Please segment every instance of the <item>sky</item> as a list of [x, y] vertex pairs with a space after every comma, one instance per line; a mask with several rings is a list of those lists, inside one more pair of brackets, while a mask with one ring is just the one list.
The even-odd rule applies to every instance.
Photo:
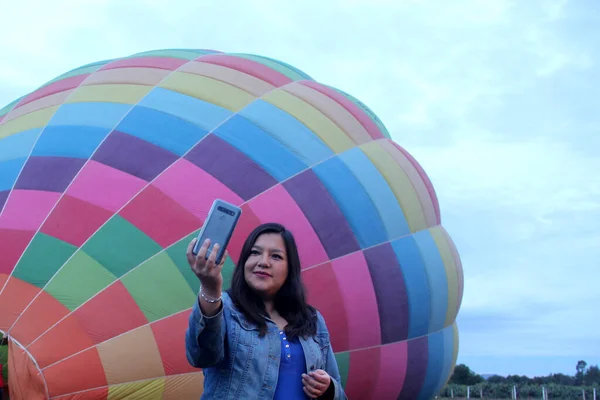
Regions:
[[397, 0], [209, 1], [175, 1], [67, 0], [43, 1], [23, 0], [3, 3], [0, 30], [0, 107], [64, 72], [87, 63], [160, 48], [200, 48], [265, 55], [296, 66], [317, 80], [350, 93], [368, 105], [386, 125], [394, 140], [410, 152], [429, 174], [439, 198], [444, 226], [454, 238], [461, 256], [465, 275], [465, 292], [458, 320], [461, 347], [458, 360], [479, 373], [545, 375], [554, 372], [574, 374], [578, 359], [600, 365], [600, 314], [595, 308], [600, 301], [600, 119], [599, 106], [600, 54], [600, 3], [595, 0], [456, 0]]

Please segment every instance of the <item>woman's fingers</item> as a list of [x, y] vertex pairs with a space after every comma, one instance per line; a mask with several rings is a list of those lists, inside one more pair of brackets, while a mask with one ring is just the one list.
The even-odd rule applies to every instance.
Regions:
[[193, 249], [196, 243], [197, 239], [198, 238], [194, 238], [188, 245], [187, 247], [186, 254], [188, 262], [190, 265], [191, 266], [195, 261], [195, 257], [193, 253]]
[[203, 264], [205, 263], [206, 255], [208, 248], [210, 245], [210, 239], [205, 239], [205, 240], [200, 248], [196, 257], [197, 261], [199, 261]]
[[328, 383], [326, 383], [328, 376], [322, 377], [318, 376], [319, 380], [315, 379], [315, 377], [306, 374], [302, 374], [305, 393], [312, 397], [312, 396], [317, 397], [321, 395], [325, 392], [328, 387]]
[[206, 239], [198, 251], [197, 255], [193, 255], [193, 249], [198, 239], [193, 239], [189, 245], [188, 244], [187, 255], [188, 261], [194, 273], [199, 277], [205, 274], [206, 270], [206, 253], [208, 248], [210, 244], [210, 239]]
[[307, 396], [314, 399], [319, 397], [320, 396], [316, 391], [316, 390], [308, 386], [304, 386], [303, 389]]
[[222, 268], [226, 260], [229, 255], [228, 251], [226, 249], [221, 260], [219, 264], [219, 267]]
[[209, 256], [207, 260], [207, 267], [211, 270], [213, 270], [216, 265], [216, 259], [220, 246], [218, 243], [215, 243]]
[[310, 373], [309, 376], [313, 377], [316, 381], [321, 383], [327, 387], [328, 387], [331, 381], [331, 378], [327, 372], [321, 369], [319, 369], [315, 371]]
[[202, 287], [206, 289], [207, 293], [214, 293], [215, 297], [220, 295], [223, 279], [221, 272], [226, 256], [216, 265], [215, 261], [220, 248], [220, 244], [215, 244], [208, 255], [208, 251], [211, 243], [210, 239], [206, 239], [199, 248], [196, 255], [193, 254], [194, 247], [197, 243], [197, 239], [193, 239], [188, 245], [186, 254], [190, 266], [193, 272], [200, 281]]

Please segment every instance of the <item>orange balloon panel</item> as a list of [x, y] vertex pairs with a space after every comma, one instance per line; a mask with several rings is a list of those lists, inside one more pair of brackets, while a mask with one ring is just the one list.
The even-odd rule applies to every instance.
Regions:
[[8, 373], [9, 377], [8, 385], [10, 390], [11, 398], [18, 399], [42, 400], [47, 398], [47, 394], [44, 383], [44, 378], [30, 357], [24, 349], [13, 341], [9, 341], [9, 360], [8, 358], [9, 369]]

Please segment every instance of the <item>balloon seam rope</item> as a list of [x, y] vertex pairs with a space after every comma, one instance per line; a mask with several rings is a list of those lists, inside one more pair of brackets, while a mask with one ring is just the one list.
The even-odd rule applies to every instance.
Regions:
[[[79, 174], [88, 163], [104, 142], [115, 130], [123, 119], [151, 92], [174, 73], [178, 72], [180, 68], [198, 59], [196, 58], [185, 63], [177, 69], [173, 70], [163, 78], [164, 79], [143, 97], [134, 104], [131, 107], [116, 124], [107, 135], [99, 144], [93, 154], [89, 157], [81, 168], [73, 178], [66, 189], [61, 193], [59, 198], [41, 223], [36, 232], [28, 244], [26, 248], [30, 246], [33, 239], [40, 231], [44, 223], [49, 217], [66, 193], [68, 189], [75, 180]], [[0, 211], [0, 216], [4, 211], [9, 199], [27, 162], [31, 157], [36, 145], [47, 126], [46, 124], [41, 130], [32, 146], [28, 156], [27, 157], [25, 162], [21, 168], [13, 186], [10, 191], [5, 203]], [[45, 377], [42, 371], [51, 366], [46, 367], [42, 370], [36, 360], [28, 350], [29, 349], [13, 339], [18, 346], [26, 352], [37, 368], [44, 382], [47, 397], [49, 398], [49, 393]], [[349, 253], [331, 260], [305, 268], [303, 271], [315, 268], [322, 265], [326, 264], [331, 261], [347, 256], [351, 254], [361, 252], [370, 248], [384, 244], [403, 237], [409, 236], [416, 232], [411, 232], [410, 234], [401, 236], [385, 242], [379, 243], [373, 246], [355, 251], [356, 252]], [[290, 179], [306, 171], [311, 169], [327, 160], [338, 156], [338, 154], [333, 154], [332, 156], [328, 157], [301, 171], [278, 183], [272, 187], [265, 191], [266, 192], [273, 189], [275, 187], [279, 186]], [[110, 217], [107, 221], [111, 220], [116, 215], [145, 189], [152, 184], [152, 182], [172, 166], [175, 163], [173, 163], [146, 185], [122, 207]], [[237, 113], [233, 113], [233, 115], [224, 120], [221, 124], [217, 125], [211, 132], [209, 132], [177, 160], [183, 159], [185, 155], [192, 149], [194, 148], [207, 137], [216, 129], [230, 120]], [[57, 109], [49, 121], [51, 121], [58, 111], [79, 88], [81, 88], [92, 74], [91, 74], [81, 82]], [[23, 311], [23, 314], [29, 307], [39, 296], [48, 284], [64, 266], [68, 260], [67, 260], [50, 279], [42, 289], [32, 300], [29, 304]], [[116, 282], [119, 281], [130, 272], [142, 265], [147, 261], [162, 253], [164, 249], [157, 253], [139, 265], [135, 267], [113, 282], [107, 288]], [[356, 351], [386, 346], [390, 344], [385, 344], [362, 348], [363, 349], [354, 349], [350, 351]], [[4, 290], [16, 267], [10, 274], [0, 292], [0, 295]], [[98, 389], [99, 388], [94, 388], [83, 391], [53, 397], [53, 399], [76, 393], [86, 392], [90, 390]], [[35, 340], [38, 339], [64, 319], [63, 318], [47, 330]], [[81, 352], [78, 352], [64, 359], [52, 364], [53, 365], [61, 362]], [[125, 332], [112, 338], [102, 343], [105, 343], [129, 332]], [[84, 303], [82, 305], [88, 302], [95, 297], [106, 288], [105, 288], [93, 296]], [[18, 318], [12, 325], [6, 333], [10, 333], [10, 331], [14, 326], [18, 320]], [[157, 378], [151, 378], [135, 381], [136, 382], [141, 382]], [[258, 196], [258, 195], [242, 203], [246, 204]], [[135, 330], [150, 325], [149, 323], [134, 329]], [[180, 313], [176, 313], [160, 319], [161, 320]], [[15, 264], [15, 268], [18, 263], [23, 255], [23, 253]], [[177, 374], [178, 375], [194, 374], [198, 372], [191, 372], [193, 373]], [[415, 340], [421, 337], [414, 337], [407, 340]], [[263, 96], [260, 96], [253, 100], [250, 104]], [[105, 223], [94, 233], [96, 233], [107, 223]], [[283, 86], [284, 87], [295, 82], [293, 81]], [[8, 116], [16, 109], [14, 109], [6, 115]], [[429, 332], [426, 336], [430, 335], [435, 332]], [[187, 312], [190, 308], [187, 309], [180, 312]], [[112, 386], [110, 385], [99, 387], [100, 388]], [[449, 325], [444, 327], [440, 330], [446, 329]], [[70, 316], [76, 309], [69, 313]], [[280, 87], [273, 89], [276, 90], [283, 87]], [[422, 209], [424, 204], [420, 204]], [[34, 340], [30, 345], [31, 345], [36, 341]], [[88, 350], [89, 349], [81, 350], [83, 351]], [[90, 237], [93, 237], [93, 233]], [[247, 104], [244, 108], [248, 106]], [[80, 247], [77, 251], [82, 247]], [[413, 189], [414, 191], [414, 184]]]
[[[62, 359], [56, 361], [46, 366], [41, 369], [43, 371], [66, 360], [67, 360], [89, 350], [118, 338], [127, 334], [144, 328], [150, 325], [174, 316], [184, 313], [188, 312], [193, 308], [189, 307], [189, 308], [184, 309], [167, 316], [163, 317], [139, 326], [132, 329], [128, 331], [121, 333], [103, 341], [73, 353]], [[30, 346], [34, 343], [32, 342], [29, 346]], [[57, 324], [61, 322], [59, 321]]]
[[[84, 85], [97, 70], [93, 71], [74, 88], [66, 90], [73, 90], [58, 107], [54, 113], [40, 131], [31, 147], [31, 149], [17, 176], [4, 204], [0, 210], [0, 217], [1, 217], [20, 177], [25, 166], [31, 157], [36, 145], [47, 127], [61, 107], [63, 107], [80, 88], [84, 86]], [[0, 295], [2, 294], [6, 286], [11, 278], [16, 267], [21, 260], [26, 250], [31, 244], [36, 235], [38, 234], [41, 228], [65, 193], [88, 162], [89, 157], [84, 164], [61, 194], [52, 208], [41, 223], [16, 262], [15, 263], [15, 267], [9, 274], [3, 286], [0, 290]], [[55, 81], [41, 86], [35, 89], [32, 93], [42, 89], [47, 86], [63, 79], [59, 79]], [[118, 57], [98, 67], [99, 69], [110, 63], [123, 59], [123, 57]], [[6, 121], [9, 115], [15, 111], [16, 107], [8, 113], [3, 121]], [[106, 138], [104, 138], [98, 145], [91, 157], [102, 144]], [[29, 103], [45, 98], [45, 96], [31, 102]], [[35, 111], [23, 114], [23, 116], [27, 115]], [[41, 108], [40, 110], [47, 109], [51, 107]], [[112, 131], [112, 129], [107, 136], [108, 137]]]
[[37, 361], [24, 345], [23, 345], [17, 340], [12, 337], [13, 336], [8, 335], [10, 341], [14, 343], [26, 353], [33, 363], [39, 372], [39, 374], [41, 377], [42, 381], [43, 381], [46, 394], [46, 398], [49, 399], [50, 397], [47, 382], [43, 373], [43, 371], [40, 367]]
[[[184, 312], [188, 312], [192, 308], [188, 308], [175, 313], [153, 321], [117, 335], [102, 342], [74, 353], [43, 368], [43, 370], [60, 363], [81, 353], [97, 346], [111, 341], [136, 330], [141, 329], [154, 323]], [[359, 253], [407, 237], [420, 232], [434, 227], [427, 227], [413, 232], [395, 237], [386, 241], [342, 255], [324, 262], [319, 263], [303, 269], [304, 271], [328, 264], [329, 262], [338, 260], [353, 254]], [[168, 247], [153, 255], [143, 262], [129, 271], [106, 287], [101, 290], [85, 302], [71, 312], [69, 315], [117, 282], [130, 273], [148, 261], [158, 256], [171, 247], [177, 244], [178, 240]], [[32, 342], [30, 343], [28, 347], [34, 344], [37, 340], [67, 317], [67, 315], [53, 325]], [[413, 340], [436, 333], [437, 332], [429, 332], [425, 335], [417, 336], [413, 337], [407, 340]], [[354, 349], [351, 351], [365, 350], [386, 345], [378, 345], [359, 349]], [[286, 182], [282, 181], [265, 191], [265, 193]], [[256, 197], [256, 196], [242, 203], [242, 205], [246, 204]], [[446, 325], [441, 330], [445, 329], [451, 325]], [[429, 277], [428, 275], [428, 286], [430, 289]], [[194, 231], [182, 237], [189, 236]], [[316, 162], [315, 166], [320, 164]], [[320, 161], [324, 162], [325, 160]]]
[[[49, 368], [66, 360], [100, 345], [106, 343], [132, 332], [163, 320], [185, 312], [189, 312], [192, 308], [190, 307], [167, 316], [160, 318], [139, 326], [110, 338], [94, 345], [78, 351], [41, 369], [44, 370]], [[338, 260], [351, 255], [379, 246], [407, 237], [423, 230], [419, 230], [409, 234], [399, 236], [366, 248], [360, 249], [312, 266], [306, 268], [301, 271], [304, 271], [328, 264], [329, 262]], [[71, 314], [102, 292], [110, 287], [136, 268], [140, 267], [144, 263], [149, 260], [160, 255], [160, 254], [167, 249], [164, 249], [155, 254], [143, 263], [135, 267], [100, 291], [77, 308], [72, 311], [69, 315]], [[37, 340], [67, 317], [68, 315], [62, 318], [32, 342], [28, 346], [28, 347], [34, 344]], [[447, 325], [442, 327], [439, 331], [429, 332], [427, 334], [413, 337], [407, 340], [414, 340], [422, 337], [427, 336], [445, 329], [451, 325]], [[378, 345], [354, 350], [351, 351], [363, 350], [386, 345]], [[172, 245], [170, 247], [176, 244], [176, 242]]]
[[[159, 252], [153, 255], [138, 265], [128, 271], [120, 277], [91, 297], [79, 306], [66, 315], [45, 331], [28, 345], [29, 348], [32, 345], [40, 338], [62, 321], [72, 314], [78, 309], [90, 301], [117, 282], [121, 281], [127, 275], [141, 266], [149, 260], [163, 253], [166, 249], [161, 249]], [[270, 191], [286, 182], [298, 175], [312, 169], [316, 166], [328, 160], [340, 155], [335, 153], [330, 156], [323, 159], [311, 166], [285, 179], [263, 192], [243, 202], [242, 205], [244, 205], [248, 203], [257, 197], [266, 192]], [[201, 142], [212, 133], [221, 126], [226, 123], [238, 113], [233, 113], [230, 117], [226, 118], [223, 122], [215, 127], [209, 132], [178, 159], [182, 159]], [[134, 196], [110, 217], [108, 221], [115, 215], [125, 207], [139, 195], [145, 188], [149, 186], [160, 176], [171, 167], [175, 163], [173, 163], [159, 174], [151, 181], [146, 185]], [[184, 64], [175, 70], [174, 70], [164, 78], [161, 81], [161, 83], [169, 77], [172, 73], [176, 72], [184, 66], [191, 62], [201, 59], [201, 56]], [[42, 290], [45, 288], [60, 271], [64, 265], [74, 256], [72, 255], [56, 272], [50, 279], [46, 284]], [[261, 99], [266, 94], [270, 93], [270, 91], [267, 91], [242, 108], [242, 110], [257, 100]], [[294, 80], [280, 87], [275, 87], [273, 90], [281, 89], [291, 84], [297, 83]], [[37, 298], [42, 293], [40, 292], [35, 297], [23, 311], [22, 315]], [[105, 223], [92, 234], [88, 240], [103, 227], [107, 223]], [[322, 263], [303, 269], [307, 270], [326, 263]], [[345, 255], [344, 256], [368, 249], [369, 248], [364, 248], [356, 251]], [[109, 339], [105, 342], [109, 341], [122, 335], [128, 333], [126, 332]], [[130, 332], [136, 329], [149, 325], [151, 323], [148, 323], [127, 332]], [[374, 247], [385, 243], [389, 243], [391, 241], [386, 241], [370, 247]], [[415, 232], [411, 232], [410, 234], [398, 237], [392, 240], [396, 240], [402, 237], [407, 236]], [[134, 104], [131, 109], [125, 114], [123, 118], [136, 106]], [[14, 322], [10, 329], [12, 329], [18, 320]], [[79, 353], [79, 352], [69, 356], [65, 359], [69, 358]], [[64, 359], [51, 364], [53, 365], [57, 363], [63, 361]], [[352, 149], [339, 153], [342, 154]], [[81, 351], [84, 351], [95, 346], [93, 346]], [[118, 126], [119, 121], [114, 127]], [[167, 248], [168, 250], [173, 244]], [[76, 179], [74, 177], [73, 181]], [[161, 84], [159, 83], [157, 86]], [[336, 259], [332, 259], [331, 261]], [[48, 368], [49, 366], [44, 368]]]
[[[114, 126], [98, 145], [72, 179], [52, 208], [48, 213], [36, 231], [36, 232], [19, 258], [0, 292], [0, 296], [12, 276], [19, 262], [23, 256], [26, 250], [31, 244], [34, 238], [39, 232], [46, 221], [50, 216], [60, 201], [79, 175], [102, 145], [111, 135], [119, 125], [139, 103], [174, 73], [177, 72], [186, 65], [202, 57], [201, 56], [193, 60], [189, 60], [177, 68], [172, 70], [149, 91], [135, 103], [131, 105], [131, 108], [117, 121]], [[57, 275], [67, 262], [71, 260], [81, 247], [86, 243], [119, 212], [156, 180], [165, 171], [163, 171], [142, 188], [128, 201], [99, 227], [57, 270], [40, 291], [23, 310], [21, 314], [13, 323], [9, 329], [10, 332], [20, 317], [39, 296], [53, 279]], [[197, 142], [182, 156], [177, 159], [180, 160], [210, 134], [209, 132]], [[89, 75], [76, 89], [80, 88], [92, 74]], [[115, 61], [121, 60], [123, 58], [117, 58], [104, 65], [107, 65]], [[76, 90], [64, 100], [67, 101], [71, 97]], [[32, 153], [34, 145], [30, 153]]]
[[[117, 282], [121, 281], [126, 276], [150, 260], [160, 255], [167, 250], [178, 243], [180, 241], [176, 241], [166, 248], [161, 250], [131, 269], [94, 295], [87, 300], [64, 317], [59, 320], [28, 345], [28, 347], [32, 345], [41, 337], [59, 323], [94, 298]], [[422, 229], [392, 238], [384, 242], [379, 243], [372, 246], [360, 249], [309, 267], [302, 269], [305, 271], [325, 264], [332, 261], [385, 244], [398, 240], [424, 230], [430, 229], [432, 227], [427, 227]], [[272, 190], [298, 175], [312, 169], [316, 166], [328, 160], [336, 157], [346, 152], [343, 152], [339, 154], [334, 154], [295, 174], [278, 183], [261, 193], [241, 203], [242, 206], [250, 202], [259, 196]], [[125, 332], [107, 340], [104, 343], [127, 333]], [[148, 323], [135, 328], [130, 331], [152, 324]], [[183, 236], [181, 240], [195, 231], [195, 230]], [[169, 317], [169, 316], [151, 322], [153, 323]], [[80, 353], [81, 351], [73, 354], [65, 359]], [[87, 350], [95, 346], [91, 346], [82, 351]], [[59, 363], [58, 361], [53, 364]], [[350, 149], [345, 151], [350, 151]]]
[[[182, 239], [196, 231], [195, 229], [187, 234], [177, 241], [170, 245], [166, 248], [162, 249], [137, 265], [132, 268], [121, 276], [116, 279], [107, 286], [99, 291], [76, 308], [66, 315], [45, 331], [28, 345], [28, 348], [35, 343], [38, 339], [46, 334], [50, 330], [55, 326], [62, 321], [100, 294], [116, 283], [120, 281], [129, 274], [136, 270], [138, 268], [142, 266], [147, 262], [160, 255], [170, 248], [178, 243]], [[279, 186], [298, 175], [307, 171], [322, 163], [339, 155], [340, 154], [334, 154], [301, 171], [277, 183], [263, 192], [247, 200], [242, 202], [239, 206], [241, 207], [247, 204], [259, 196], [272, 190]], [[45, 288], [50, 282], [58, 273], [62, 267], [74, 256], [72, 255], [57, 271], [44, 287]], [[33, 302], [39, 295], [39, 293], [23, 311], [22, 315]], [[324, 262], [305, 269], [305, 270], [326, 263]], [[345, 255], [344, 256], [355, 253], [356, 252], [352, 252]], [[140, 326], [141, 327], [148, 325], [146, 324]], [[192, 148], [196, 147], [195, 144]], [[365, 250], [363, 249], [359, 250], [356, 251]], [[140, 328], [138, 327], [133, 330]], [[94, 236], [92, 234], [90, 237]], [[114, 337], [121, 336], [118, 335]], [[393, 239], [397, 240], [398, 238]], [[134, 199], [132, 198], [130, 201]], [[286, 85], [282, 86], [285, 87]]]
[[[171, 247], [175, 245], [179, 241], [176, 241], [165, 249], [162, 249], [158, 252], [131, 269], [124, 274], [120, 277], [116, 279], [112, 282], [106, 287], [102, 289], [95, 294], [69, 313], [54, 324], [41, 334], [28, 345], [28, 347], [32, 346], [37, 340], [43, 336], [49, 331], [70, 315], [71, 315], [77, 310], [90, 301], [117, 282], [121, 281], [123, 277], [124, 277], [138, 268], [148, 261], [158, 256], [164, 252], [166, 250]], [[349, 149], [342, 152], [338, 154], [339, 153], [334, 153], [330, 156], [327, 157], [295, 174], [294, 174], [269, 188], [263, 192], [262, 192], [243, 202], [240, 206], [247, 204], [259, 196], [274, 189], [274, 188], [278, 187], [286, 182], [303, 173], [309, 170], [314, 169], [314, 167], [323, 163], [329, 160], [339, 156], [340, 154], [344, 154], [345, 152], [350, 151], [355, 148], [354, 146], [352, 149]], [[244, 107], [243, 106], [242, 110], [247, 107], [255, 101], [262, 98], [262, 97], [267, 94], [271, 92], [269, 91], [263, 94]], [[281, 89], [287, 86], [288, 85], [296, 83], [294, 81], [282, 86], [274, 88], [273, 90], [276, 90]], [[412, 234], [416, 232], [411, 232], [411, 233], [397, 237], [391, 240], [397, 240], [400, 238], [411, 235]], [[62, 268], [62, 265], [48, 282], [46, 285], [48, 285], [50, 282]], [[217, 128], [227, 122], [231, 117], [229, 117], [222, 123], [213, 129], [213, 130]], [[326, 262], [319, 264], [303, 269], [306, 270], [316, 267], [316, 266], [324, 264]], [[343, 255], [346, 256], [361, 251], [365, 250], [367, 249], [361, 249], [351, 253]], [[192, 149], [196, 147], [198, 143], [199, 143], [205, 138], [203, 138], [189, 150], [184, 155], [188, 153]], [[372, 247], [379, 245], [390, 242], [390, 240], [387, 241], [373, 246]], [[188, 236], [195, 231], [195, 230], [183, 236], [184, 237]], [[29, 305], [28, 305], [26, 309], [28, 308], [35, 299], [35, 297]], [[129, 200], [127, 204], [135, 198], [135, 196]], [[152, 181], [146, 186], [148, 186], [154, 181]], [[139, 194], [140, 192], [144, 190], [142, 189], [137, 193]], [[141, 326], [143, 327], [149, 324], [145, 324]], [[100, 229], [102, 228], [99, 228], [94, 234]], [[121, 335], [118, 335], [114, 337], [118, 337]], [[90, 237], [94, 236], [92, 234]], [[207, 133], [207, 135], [205, 137], [209, 135]], [[164, 173], [164, 171], [160, 173]], [[161, 175], [159, 173], [159, 175], [157, 177]], [[115, 214], [119, 212], [117, 210], [117, 212]], [[68, 260], [64, 263], [68, 262]], [[134, 330], [137, 329], [136, 327]], [[74, 354], [78, 354], [78, 351], [77, 353]], [[168, 166], [167, 169], [169, 168]], [[44, 288], [46, 287], [45, 285]], [[155, 322], [157, 321], [152, 321]]]
[[[105, 344], [111, 341], [136, 330], [144, 328], [149, 325], [176, 315], [188, 312], [192, 310], [192, 306], [171, 315], [156, 320], [151, 323], [145, 324], [128, 331], [115, 336], [102, 342], [84, 349], [72, 354], [41, 369], [42, 372], [51, 367], [96, 347], [102, 344]], [[374, 349], [378, 348], [382, 348], [393, 345], [399, 342], [409, 342], [421, 339], [436, 334], [438, 334], [454, 325], [455, 321], [447, 325], [444, 324], [441, 328], [435, 331], [428, 332], [425, 334], [405, 338], [394, 342], [378, 344], [374, 345], [357, 348], [341, 352], [333, 352], [336, 353], [349, 353]]]
[[[105, 226], [108, 221], [109, 221], [122, 210], [130, 203], [157, 179], [165, 173], [168, 169], [174, 165], [176, 161], [175, 161], [166, 168], [154, 178], [150, 181], [142, 188], [118, 210], [104, 223], [92, 234], [86, 240], [57, 270], [44, 286], [41, 290], [31, 301], [24, 309], [23, 311], [11, 326], [9, 330], [13, 328], [16, 323], [19, 319], [34, 301], [38, 298], [41, 293], [62, 269], [74, 256], [77, 252], [82, 247], [101, 229]], [[178, 160], [184, 159], [184, 157], [201, 143], [205, 139], [210, 135], [217, 129], [227, 122], [241, 111], [257, 100], [262, 99], [262, 97], [271, 92], [268, 91], [257, 97], [237, 112], [232, 113], [232, 115], [228, 117], [223, 121], [215, 127], [197, 142], [187, 151], [180, 157], [179, 156]], [[201, 56], [197, 58], [186, 63], [174, 70], [156, 85], [157, 86], [169, 77], [173, 73], [178, 71], [182, 68], [189, 63], [200, 60], [203, 57]], [[161, 253], [165, 250], [161, 249], [162, 250], [153, 255], [149, 258], [145, 260], [137, 266], [128, 271], [119, 278], [115, 280], [115, 282], [119, 280], [125, 276], [134, 269], [138, 267], [150, 259]], [[104, 288], [89, 299], [81, 305], [62, 318], [56, 323], [58, 323], [73, 313], [77, 309], [92, 299], [107, 288]], [[57, 324], [55, 324], [44, 332], [41, 335], [28, 345], [28, 347], [32, 345], [36, 341], [50, 329], [52, 328]], [[293, 81], [279, 87], [275, 87], [271, 90], [276, 90], [281, 89], [290, 84], [296, 83]], [[134, 104], [131, 109], [123, 117], [127, 116], [130, 111], [136, 106]], [[242, 204], [244, 204], [258, 196], [258, 194], [247, 201]], [[305, 169], [298, 173], [298, 174], [310, 169], [311, 167]], [[83, 169], [89, 160], [89, 158], [84, 165], [81, 169]], [[115, 125], [116, 128], [122, 119]], [[99, 148], [102, 143], [100, 143], [95, 151]], [[77, 175], [73, 179], [70, 184], [76, 179]], [[65, 192], [68, 190], [68, 186], [65, 190]], [[113, 132], [111, 131], [107, 137]], [[89, 157], [91, 158], [95, 152]], [[106, 287], [110, 287], [114, 283]], [[294, 176], [286, 179], [290, 179]], [[106, 138], [102, 141], [106, 140]]]
[[[4, 204], [0, 210], [0, 218], [4, 211], [16, 184], [28, 160], [30, 159], [34, 149], [41, 136], [45, 132], [48, 122], [42, 128], [36, 138], [31, 147], [31, 149], [17, 176], [13, 185], [9, 191], [9, 195], [7, 197]], [[52, 121], [52, 119], [63, 105], [67, 104], [66, 102], [73, 96], [75, 92], [83, 86], [88, 80], [93, 73], [97, 71], [97, 70], [90, 72], [86, 78], [79, 83], [76, 87], [55, 93], [50, 94], [52, 95], [63, 92], [69, 90], [73, 90], [64, 100], [61, 104], [59, 104], [57, 109], [47, 122]], [[44, 88], [53, 83], [58, 82], [64, 79], [69, 79], [67, 78], [60, 79], [60, 77], [36, 88], [31, 94], [35, 93], [35, 92]], [[8, 117], [17, 110], [16, 104], [5, 116], [0, 125], [5, 122], [8, 123]], [[21, 117], [25, 116], [34, 112], [47, 109], [53, 106], [48, 106], [50, 107], [41, 108], [38, 110], [27, 112], [15, 118], [15, 120]], [[44, 99], [47, 96], [43, 96], [43, 97], [33, 100], [27, 104], [31, 104], [36, 101]], [[118, 61], [123, 59], [123, 57], [119, 57], [112, 60], [110, 62]], [[99, 69], [108, 64], [106, 63], [98, 67]], [[4, 288], [4, 286], [0, 291], [0, 295]], [[78, 69], [75, 69], [66, 73], [68, 73]], [[21, 106], [25, 106], [26, 104], [24, 104]], [[23, 98], [27, 96], [26, 94]], [[20, 261], [20, 259], [16, 262]]]
[[[28, 155], [25, 161], [21, 167], [18, 174], [0, 211], [0, 217], [1, 217], [12, 195], [16, 185], [27, 163], [30, 159], [35, 148], [39, 140], [47, 127], [61, 107], [65, 105], [68, 100], [73, 96], [76, 91], [84, 85], [93, 73], [93, 72], [80, 82], [58, 107], [44, 126], [43, 126], [32, 145]], [[13, 269], [9, 274], [0, 291], [0, 295], [1, 295], [12, 277], [13, 273], [16, 269], [16, 267], [21, 260], [26, 250], [31, 244], [33, 240], [56, 205], [55, 204], [41, 223], [14, 265]], [[9, 115], [15, 111], [16, 107], [8, 113], [3, 121], [6, 121]], [[34, 93], [46, 86], [40, 86], [31, 93]], [[62, 193], [56, 203], [61, 200], [63, 194]], [[51, 107], [41, 108], [46, 109]], [[76, 178], [77, 174], [73, 179], [74, 180]], [[31, 113], [22, 114], [27, 115]]]
[[[424, 202], [421, 198], [413, 180], [407, 172], [399, 165], [402, 172], [406, 177], [417, 199], [420, 209], [422, 215], [426, 225], [428, 224], [428, 216]], [[380, 146], [381, 150], [395, 161], [394, 156], [386, 147]], [[417, 174], [422, 179], [419, 174], [419, 172], [416, 168], [410, 161], [407, 157], [401, 154], [402, 157], [406, 159], [406, 160], [410, 166]], [[409, 224], [409, 219], [404, 210], [402, 206], [399, 198], [396, 199], [403, 213], [408, 226]], [[389, 139], [385, 138], [379, 138], [371, 141], [372, 143], [376, 143], [383, 142], [389, 143]], [[432, 207], [434, 212], [434, 226], [437, 222], [437, 218], [435, 218], [435, 209], [436, 208]], [[383, 175], [382, 171], [378, 170], [383, 178], [387, 183], [387, 180]], [[427, 188], [424, 184], [426, 190], [427, 192]], [[375, 164], [373, 164], [376, 168]], [[382, 219], [384, 218], [380, 216]]]
[[170, 377], [179, 377], [183, 376], [190, 375], [202, 374], [202, 371], [191, 371], [193, 372], [188, 372], [156, 377], [141, 379], [114, 384], [110, 384], [82, 390], [63, 394], [55, 396], [49, 398], [49, 400], [59, 400], [64, 397], [69, 396], [85, 393], [95, 390], [107, 388], [120, 386], [126, 384], [145, 382], [155, 380], [165, 380]]
[[[0, 217], [1, 217], [7, 205], [16, 184], [20, 176], [36, 145], [47, 126], [47, 122], [41, 129], [32, 145], [28, 155], [25, 161], [21, 167], [5, 201], [5, 202], [0, 210]], [[63, 103], [58, 105], [57, 109], [48, 122], [50, 122], [54, 116], [56, 112], [71, 97], [73, 93], [82, 86], [89, 76], [88, 76], [78, 85], [74, 89], [73, 87], [73, 92], [68, 95]], [[8, 119], [11, 115], [17, 109], [18, 101], [13, 108], [6, 114], [0, 125], [10, 122]], [[44, 110], [49, 108], [53, 106], [48, 106], [50, 107], [41, 108], [38, 110], [27, 112], [15, 118], [15, 120], [19, 118], [30, 114], [34, 112]], [[29, 93], [32, 94], [48, 85], [47, 84], [36, 88], [33, 92]], [[27, 104], [31, 104], [36, 101], [45, 98], [44, 97], [37, 99], [33, 100]], [[27, 95], [23, 96], [24, 99]], [[26, 104], [24, 104], [21, 106], [25, 106]]]

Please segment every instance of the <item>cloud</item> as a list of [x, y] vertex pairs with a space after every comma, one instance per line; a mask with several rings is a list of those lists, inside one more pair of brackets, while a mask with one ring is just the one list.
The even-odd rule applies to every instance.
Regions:
[[57, 0], [52, 3], [24, 0], [4, 4], [0, 40], [4, 62], [0, 64], [0, 103], [5, 104], [70, 69], [97, 60], [108, 59], [157, 48], [201, 48], [261, 54], [286, 61], [319, 80], [353, 94], [375, 111], [398, 142], [414, 155], [429, 174], [439, 195], [443, 222], [457, 243], [465, 270], [465, 295], [459, 319], [461, 334], [461, 355], [518, 355], [597, 354], [600, 349], [593, 305], [598, 302], [598, 278], [600, 202], [600, 117], [596, 111], [600, 100], [596, 84], [600, 79], [599, 5], [593, 0], [574, 1], [468, 0], [411, 0], [403, 1], [347, 0], [288, 2], [273, 1], [173, 2], [158, 0], [120, 2], [116, 0], [94, 1]]
[[461, 202], [466, 199], [489, 209], [520, 209], [535, 218], [543, 219], [553, 212], [568, 211], [600, 211], [600, 177], [596, 172], [600, 166], [600, 159], [593, 154], [581, 153], [568, 143], [540, 139], [512, 141], [504, 140], [495, 140], [496, 136], [484, 132], [473, 135], [463, 135], [452, 146], [440, 147], [414, 147], [412, 152], [431, 170], [432, 179], [436, 179], [436, 185], [449, 202]]
[[[559, 304], [563, 302], [573, 303], [596, 296], [597, 268], [582, 257], [600, 256], [600, 233], [593, 221], [600, 221], [600, 176], [596, 173], [600, 168], [600, 157], [580, 153], [567, 144], [538, 139], [527, 141], [494, 141], [489, 134], [460, 138], [453, 146], [414, 148], [413, 153], [427, 169], [440, 197], [444, 225], [450, 230], [466, 258], [466, 288], [463, 309], [490, 310], [521, 307], [539, 300]], [[592, 304], [588, 302], [583, 306], [591, 312]]]

